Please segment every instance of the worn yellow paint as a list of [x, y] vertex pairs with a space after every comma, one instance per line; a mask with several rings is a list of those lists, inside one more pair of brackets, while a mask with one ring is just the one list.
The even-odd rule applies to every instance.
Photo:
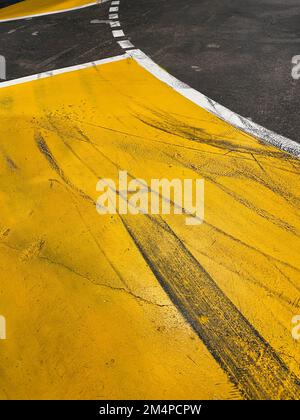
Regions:
[[[25, 16], [32, 16], [45, 13], [49, 13], [59, 11], [76, 8], [94, 2], [91, 0], [24, 0], [19, 3], [14, 4], [10, 6], [0, 9], [0, 21], [2, 20], [18, 18]], [[98, 2], [101, 3], [101, 1]]]
[[[240, 394], [162, 289], [118, 216], [99, 216], [92, 201], [97, 199], [96, 182], [101, 177], [117, 179], [119, 169], [125, 169], [136, 178], [197, 178], [205, 178], [205, 223], [199, 226], [185, 226], [183, 216], [162, 216], [189, 250], [241, 312], [271, 345], [291, 371], [300, 376], [299, 344], [291, 336], [291, 317], [299, 312], [299, 232], [299, 161], [242, 133], [185, 99], [149, 74], [131, 59], [121, 61], [0, 89], [0, 203], [1, 207], [0, 244], [1, 291], [0, 312], [7, 320], [7, 341], [0, 341], [0, 397], [8, 398], [242, 398]], [[52, 167], [37, 145], [42, 138], [57, 163]], [[143, 223], [143, 216], [129, 216], [129, 223]], [[204, 314], [198, 321], [205, 326], [210, 321]]]

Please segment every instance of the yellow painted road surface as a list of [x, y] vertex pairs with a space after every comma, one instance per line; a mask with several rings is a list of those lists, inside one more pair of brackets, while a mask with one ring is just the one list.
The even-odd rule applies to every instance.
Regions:
[[[299, 344], [291, 335], [291, 318], [300, 311], [299, 275], [300, 267], [299, 161], [286, 153], [264, 144], [232, 127], [187, 100], [155, 78], [130, 58], [123, 60], [0, 89], [0, 182], [1, 218], [0, 227], [1, 313], [7, 319], [7, 340], [0, 340], [0, 398], [186, 398], [193, 399], [272, 398], [276, 399], [299, 398], [300, 357]], [[145, 215], [99, 215], [95, 208], [97, 181], [101, 178], [117, 179], [119, 169], [127, 170], [131, 177], [145, 179], [149, 183], [152, 178], [203, 178], [205, 182], [205, 222], [198, 226], [185, 226], [183, 215], [149, 217]]]
[[[18, 18], [26, 16], [32, 16], [45, 13], [49, 13], [59, 11], [80, 7], [94, 2], [91, 0], [24, 0], [19, 3], [0, 9], [0, 21], [2, 20]], [[98, 2], [101, 3], [101, 1]]]

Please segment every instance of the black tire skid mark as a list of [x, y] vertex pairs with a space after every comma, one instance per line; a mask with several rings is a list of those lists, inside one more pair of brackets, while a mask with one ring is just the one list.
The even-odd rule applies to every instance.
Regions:
[[[174, 304], [184, 316], [215, 359], [223, 369], [245, 398], [253, 400], [264, 399], [297, 400], [300, 394], [300, 381], [288, 368], [275, 351], [241, 313], [216, 284], [212, 278], [199, 263], [169, 226], [158, 216], [143, 215], [133, 216], [120, 215], [121, 221], [153, 273]], [[37, 133], [35, 139], [38, 149], [48, 162], [50, 166], [67, 186], [91, 204], [96, 205], [93, 199], [67, 179], [41, 134]]]

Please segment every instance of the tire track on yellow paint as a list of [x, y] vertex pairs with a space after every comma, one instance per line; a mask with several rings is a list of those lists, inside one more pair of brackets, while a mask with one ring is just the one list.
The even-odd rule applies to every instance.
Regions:
[[[147, 215], [137, 216], [134, 220], [130, 217], [120, 215], [123, 224], [159, 282], [174, 303], [192, 326], [218, 363], [227, 373], [232, 381], [246, 399], [297, 399], [300, 391], [300, 383], [297, 377], [289, 371], [287, 367], [272, 348], [246, 319], [215, 283], [213, 279], [197, 261], [170, 227], [161, 218]], [[42, 137], [39, 133], [36, 138], [37, 147], [64, 183], [92, 205], [96, 205], [95, 200], [68, 180]]]
[[8, 5], [2, 10], [0, 10], [0, 23], [38, 17], [68, 12], [86, 8], [108, 1], [109, 0], [98, 0], [94, 1], [86, 0], [42, 0], [44, 1], [36, 0], [23, 0]]
[[300, 383], [298, 378], [292, 374], [276, 353], [219, 288], [210, 276], [184, 246], [182, 242], [162, 219], [149, 217], [141, 218], [134, 224], [124, 217], [125, 226], [158, 280], [176, 306], [180, 309], [211, 353], [243, 395], [248, 399], [299, 399]]
[[[288, 369], [280, 359], [277, 354], [237, 309], [183, 245], [181, 241], [167, 225], [162, 226], [162, 220], [157, 223], [157, 218], [146, 216], [140, 223], [132, 224], [123, 215], [122, 219], [128, 231], [162, 286], [167, 292], [175, 304], [189, 321], [215, 358], [246, 397], [250, 399], [297, 399], [300, 391], [300, 382]], [[206, 178], [243, 205], [275, 225], [287, 230], [298, 236], [299, 232], [292, 226], [262, 209], [258, 208], [206, 174]], [[154, 128], [195, 141], [205, 141], [204, 131], [197, 133], [189, 127], [179, 127], [175, 120], [171, 128], [161, 127], [161, 122], [167, 118], [159, 118], [160, 125], [155, 125], [148, 121], [144, 121], [136, 115], [138, 119]], [[134, 44], [127, 40], [118, 20], [119, 1], [113, 1], [109, 12], [115, 14], [110, 16], [113, 36], [117, 39], [120, 46], [126, 50], [134, 48]], [[229, 141], [209, 138], [209, 144], [225, 150], [232, 150], [232, 145]], [[297, 201], [296, 197], [287, 196], [281, 192], [281, 196], [288, 201]], [[245, 153], [244, 145], [235, 145], [236, 151], [240, 147]], [[252, 156], [260, 168], [265, 171], [258, 160]], [[275, 192], [271, 185], [266, 187]], [[266, 151], [262, 149], [261, 154], [265, 155]], [[192, 170], [191, 165], [184, 165]], [[152, 222], [155, 221], [156, 230]], [[283, 159], [287, 157], [282, 154]]]
[[[28, 20], [0, 23], [0, 33], [1, 45], [0, 54], [5, 57], [6, 65], [6, 81], [14, 81], [19, 78], [35, 76], [39, 73], [55, 72], [55, 69], [68, 68], [72, 66], [77, 68], [86, 63], [96, 62], [107, 57], [114, 57], [123, 52], [121, 48], [112, 39], [107, 17], [108, 4], [104, 2], [88, 8], [74, 10], [64, 14], [51, 14]], [[6, 82], [1, 80], [0, 87]]]

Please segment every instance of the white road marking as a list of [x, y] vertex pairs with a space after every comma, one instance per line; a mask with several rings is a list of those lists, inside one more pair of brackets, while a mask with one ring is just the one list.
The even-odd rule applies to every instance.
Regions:
[[134, 48], [134, 45], [128, 40], [121, 40], [123, 41], [118, 41], [118, 43], [121, 47], [121, 48], [125, 49], [130, 48]]
[[118, 12], [119, 8], [117, 7], [110, 7], [109, 12]]
[[113, 5], [119, 5], [120, 3], [120, 1], [118, 0], [113, 0], [111, 3], [111, 5], [115, 6]]
[[109, 19], [118, 19], [119, 18], [118, 14], [109, 14]]
[[61, 74], [75, 71], [93, 67], [113, 62], [121, 61], [129, 57], [127, 54], [120, 55], [95, 61], [82, 64], [68, 67], [54, 70], [33, 75], [24, 77], [17, 79], [0, 83], [0, 89], [29, 82], [47, 78]]
[[20, 17], [5, 19], [0, 19], [0, 23], [13, 21], [22, 20], [28, 20], [37, 17], [45, 16], [63, 13], [78, 10], [89, 7], [102, 4], [103, 3], [110, 1], [108, 0], [96, 0], [96, 1], [80, 6], [79, 6], [72, 8], [55, 11], [29, 15]]
[[110, 21], [110, 25], [113, 29], [115, 27], [120, 27], [120, 22], [118, 21]]

